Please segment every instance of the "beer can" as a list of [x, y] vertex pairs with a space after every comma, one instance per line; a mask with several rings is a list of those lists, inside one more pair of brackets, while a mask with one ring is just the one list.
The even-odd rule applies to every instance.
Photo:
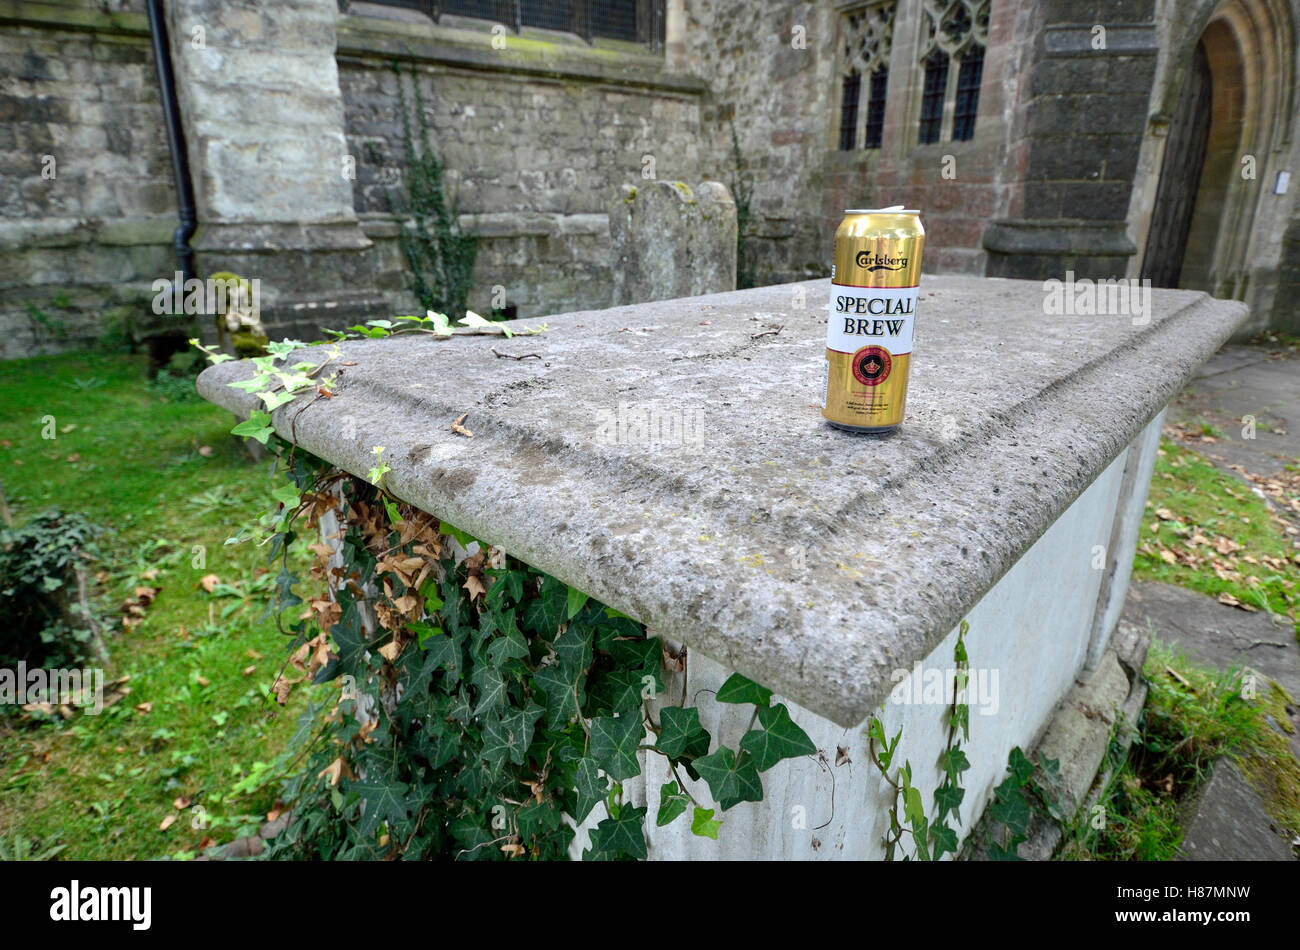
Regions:
[[874, 210], [847, 210], [835, 234], [832, 270], [822, 414], [833, 426], [857, 432], [885, 432], [895, 429], [904, 418], [924, 237], [918, 211], [897, 206]]

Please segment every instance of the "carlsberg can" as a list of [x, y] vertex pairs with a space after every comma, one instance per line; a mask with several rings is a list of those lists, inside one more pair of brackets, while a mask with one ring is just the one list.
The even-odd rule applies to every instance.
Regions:
[[924, 235], [918, 212], [898, 206], [876, 210], [848, 210], [835, 233], [827, 339], [826, 370], [822, 414], [833, 426], [853, 431], [884, 432], [896, 428], [904, 417]]

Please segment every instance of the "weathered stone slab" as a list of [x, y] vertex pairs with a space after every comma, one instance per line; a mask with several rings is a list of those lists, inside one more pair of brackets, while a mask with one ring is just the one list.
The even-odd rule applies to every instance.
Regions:
[[1198, 861], [1266, 860], [1271, 861], [1295, 860], [1295, 855], [1266, 812], [1261, 798], [1229, 760], [1220, 758], [1215, 764], [1209, 781], [1188, 812], [1189, 818], [1179, 855], [1179, 860]]
[[[384, 445], [388, 487], [399, 496], [504, 549], [845, 727], [859, 724], [889, 691], [891, 672], [923, 659], [1153, 417], [1244, 317], [1244, 305], [1183, 291], [1154, 291], [1149, 317], [1046, 315], [1042, 284], [994, 279], [931, 277], [923, 282], [907, 421], [892, 437], [862, 437], [830, 428], [819, 415], [829, 283], [823, 280], [558, 316], [535, 338], [401, 338], [345, 344], [340, 395], [299, 412], [306, 399], [276, 411], [275, 425], [303, 447], [359, 475], [369, 471], [374, 445]], [[242, 362], [207, 369], [198, 382], [204, 397], [243, 414], [257, 400], [224, 384], [251, 373]], [[453, 434], [450, 424], [463, 413], [474, 438]], [[492, 352], [538, 355], [540, 359], [500, 359]]]
[[719, 182], [704, 182], [693, 189], [684, 182], [649, 180], [638, 186], [625, 186], [609, 211], [609, 226], [612, 246], [613, 304], [618, 305], [733, 290], [736, 285], [737, 239], [737, 209], [727, 187]]

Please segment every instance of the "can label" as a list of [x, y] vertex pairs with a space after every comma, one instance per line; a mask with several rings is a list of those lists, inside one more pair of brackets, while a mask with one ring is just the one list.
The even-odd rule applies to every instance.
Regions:
[[850, 214], [837, 230], [828, 317], [826, 361], [822, 415], [837, 425], [868, 429], [889, 429], [899, 424], [903, 419], [913, 343], [923, 231], [914, 213], [903, 214], [890, 212]]

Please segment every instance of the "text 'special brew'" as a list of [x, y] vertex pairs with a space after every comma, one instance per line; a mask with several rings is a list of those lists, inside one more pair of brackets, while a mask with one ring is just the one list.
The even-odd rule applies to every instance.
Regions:
[[876, 210], [849, 210], [835, 232], [827, 340], [825, 386], [822, 413], [833, 426], [860, 432], [885, 432], [901, 424], [905, 408], [924, 235], [917, 211], [898, 206]]

